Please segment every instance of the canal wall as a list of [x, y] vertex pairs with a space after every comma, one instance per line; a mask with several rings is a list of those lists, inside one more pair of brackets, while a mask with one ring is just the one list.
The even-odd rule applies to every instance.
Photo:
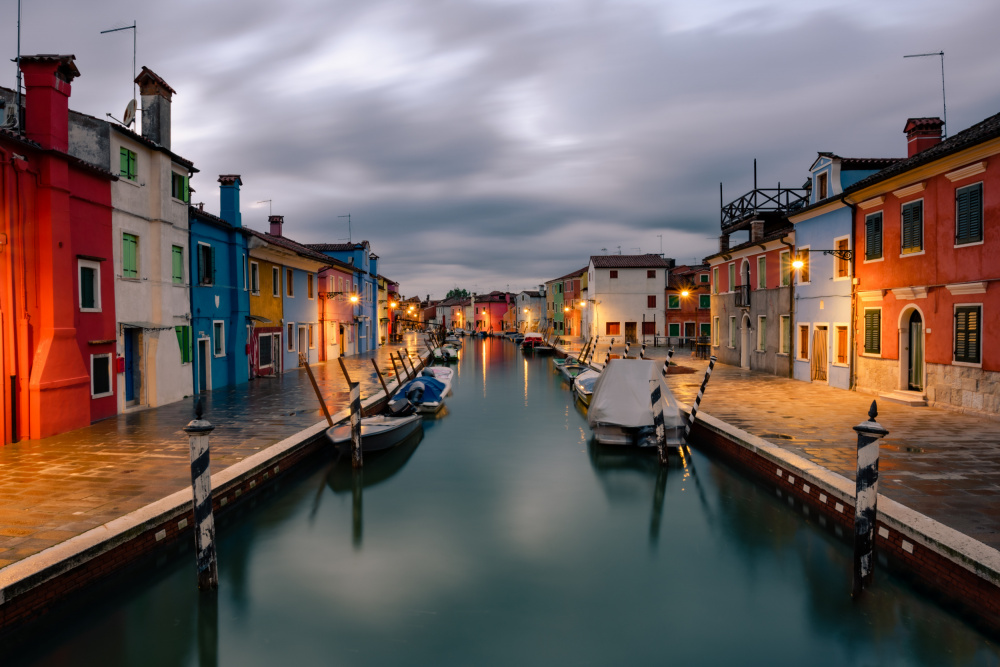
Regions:
[[[144, 558], [163, 552], [182, 539], [191, 540], [193, 557], [193, 516], [191, 488], [185, 488], [162, 499], [8, 566], [0, 571], [0, 633], [7, 634], [19, 627], [40, 618], [59, 602], [83, 592], [90, 586], [106, 579]], [[212, 475], [213, 512], [223, 517], [236, 507], [270, 487], [280, 477], [328, 445], [324, 434], [329, 424], [324, 420], [293, 435]], [[386, 392], [380, 391], [362, 403], [364, 415], [381, 411], [387, 402]], [[350, 409], [346, 408], [331, 416], [335, 424], [348, 418]], [[391, 393], [399, 384], [396, 379], [387, 383]], [[425, 366], [430, 359], [421, 357]]]

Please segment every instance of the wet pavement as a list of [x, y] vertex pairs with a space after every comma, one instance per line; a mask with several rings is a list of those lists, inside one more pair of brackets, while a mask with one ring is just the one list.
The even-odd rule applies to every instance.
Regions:
[[[189, 443], [183, 428], [194, 416], [194, 398], [168, 405], [120, 415], [81, 429], [42, 440], [24, 441], [0, 448], [0, 568], [22, 559], [190, 486]], [[211, 437], [213, 474], [325, 419], [304, 369], [294, 370], [275, 378], [262, 378], [238, 387], [228, 387], [204, 394], [204, 417], [216, 427]], [[414, 359], [418, 350], [425, 357], [427, 350], [422, 340], [411, 334], [404, 345], [385, 346], [377, 351], [344, 359], [353, 381], [361, 381], [362, 399], [382, 390], [371, 361], [374, 357], [384, 375], [393, 371], [388, 355], [409, 349]], [[313, 371], [331, 414], [349, 406], [348, 386], [337, 361], [313, 365]]]

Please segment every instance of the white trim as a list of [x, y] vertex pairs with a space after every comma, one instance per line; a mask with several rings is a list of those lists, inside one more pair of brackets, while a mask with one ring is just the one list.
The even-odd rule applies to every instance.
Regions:
[[[812, 328], [811, 323], [805, 322], [796, 322], [795, 335], [795, 361], [809, 362], [811, 359], [812, 335]], [[805, 357], [800, 356], [802, 351], [800, 344], [802, 327], [807, 330]]]
[[[844, 322], [835, 322], [831, 324], [832, 347], [832, 353], [830, 357], [829, 365], [833, 367], [845, 368], [849, 368], [851, 355], [851, 328], [850, 323]], [[847, 339], [843, 355], [847, 361], [841, 363], [834, 361], [837, 355], [837, 329], [844, 328], [847, 333]]]
[[[274, 369], [275, 360], [273, 352], [273, 337], [277, 334], [280, 338], [280, 333], [274, 332], [270, 332], [266, 333], [259, 333], [257, 336], [257, 369], [270, 368]], [[266, 337], [269, 338], [268, 344], [272, 359], [270, 364], [264, 365], [260, 365], [260, 350], [262, 349], [263, 345], [262, 339]]]
[[[100, 262], [79, 258], [77, 259], [78, 297], [77, 305], [79, 312], [84, 313], [102, 312], [101, 293], [101, 281]], [[82, 268], [92, 269], [95, 274], [95, 278], [93, 286], [94, 292], [94, 308], [83, 308], [82, 275]]]
[[954, 249], [979, 246], [984, 245], [985, 241], [981, 240], [979, 241], [964, 243], [955, 243], [953, 246]]
[[977, 175], [985, 172], [987, 164], [985, 160], [945, 174], [944, 174], [947, 179], [953, 182]]
[[[792, 262], [790, 250], [779, 251], [779, 280], [778, 287], [784, 287], [791, 286], [793, 282], [794, 267], [792, 267]], [[786, 284], [784, 274], [782, 268], [782, 258], [784, 255], [788, 255], [788, 259], [787, 263], [789, 268], [788, 281]]]
[[796, 277], [795, 282], [796, 285], [810, 285], [811, 283], [812, 267], [810, 257], [810, 253], [811, 245], [806, 245], [796, 248], [796, 255], [799, 257], [804, 257], [805, 268], [808, 270], [808, 280], [804, 281], [801, 280], [801, 275], [802, 269], [796, 269], [792, 266], [793, 273]]
[[928, 292], [928, 288], [925, 286], [910, 286], [912, 287], [897, 288], [893, 288], [890, 290], [897, 300], [911, 300], [927, 298]]
[[[251, 277], [250, 282], [250, 288], [251, 295], [260, 296], [260, 276], [259, 263], [251, 259], [249, 263], [250, 267], [250, 273]], [[253, 283], [252, 276], [256, 272], [257, 280], [256, 290], [253, 289]]]
[[[985, 241], [985, 194], [986, 190], [984, 181], [980, 181], [956, 187], [954, 192], [955, 208], [954, 215], [955, 237], [954, 248], [970, 246], [983, 245]], [[971, 241], [963, 243], [959, 243], [957, 238], [959, 217], [958, 205], [959, 205], [958, 199], [960, 191], [967, 190], [976, 186], [980, 186], [980, 231], [981, 239], [978, 241]]]
[[924, 191], [926, 187], [926, 182], [921, 182], [893, 191], [892, 194], [897, 198], [902, 198]]
[[[776, 354], [784, 356], [789, 356], [793, 348], [792, 343], [789, 339], [793, 337], [794, 333], [792, 326], [791, 314], [779, 314], [779, 343], [778, 350]], [[789, 328], [788, 334], [786, 338], [783, 320], [787, 319]], [[788, 342], [788, 346], [789, 352], [783, 352], [784, 342]]]
[[[114, 395], [114, 388], [116, 376], [112, 362], [112, 353], [104, 353], [102, 354], [94, 354], [90, 355], [90, 366], [89, 370], [91, 398], [94, 399], [106, 397]], [[94, 361], [97, 359], [107, 359], [108, 377], [108, 391], [100, 394], [95, 394], [94, 379]]]
[[[881, 316], [883, 309], [882, 305], [875, 307], [866, 307], [862, 308], [861, 326], [862, 332], [862, 343], [861, 348], [863, 357], [876, 358], [882, 358], [881, 342], [884, 325], [883, 319]], [[865, 340], [866, 336], [865, 329], [865, 314], [869, 311], [875, 311], [876, 309], [880, 314], [879, 323], [880, 321], [879, 332], [879, 351], [876, 353], [870, 353], [865, 350]]]
[[857, 204], [858, 208], [863, 210], [867, 210], [875, 207], [884, 204], [885, 200], [885, 195], [881, 195], [876, 197], [863, 201]]
[[[214, 358], [226, 357], [225, 324], [225, 320], [213, 320], [212, 335], [212, 352]], [[220, 325], [221, 327], [221, 353], [217, 353], [216, 348], [220, 347], [217, 343], [216, 334], [216, 325]]]
[[[766, 334], [766, 325], [767, 315], [757, 315], [757, 331], [755, 351], [762, 352], [766, 352], [766, 340], [762, 339], [762, 332]], [[765, 323], [764, 327], [761, 326], [761, 322], [763, 319]]]
[[[761, 253], [756, 256], [757, 281], [756, 290], [767, 289], [766, 273], [767, 253]], [[761, 259], [764, 263], [764, 272], [761, 271]], [[763, 287], [761, 284], [761, 278], [763, 275]]]
[[[281, 287], [281, 267], [277, 266], [272, 266], [272, 298], [281, 298], [282, 294]], [[277, 274], [277, 280], [275, 280], [275, 274]]]
[[[926, 210], [924, 198], [918, 198], [912, 200], [900, 203], [899, 210], [900, 216], [899, 220], [900, 228], [900, 258], [924, 255], [926, 251]], [[919, 251], [906, 253], [902, 245], [903, 241], [903, 208], [912, 205], [920, 201], [921, 218], [920, 222], [921, 230], [921, 245]], [[883, 256], [885, 255], [884, 238], [884, 232], [885, 226], [883, 217]]]
[[945, 288], [953, 295], [981, 294], [987, 292], [987, 283], [983, 281], [981, 282], [975, 282], [952, 284], [945, 285]]
[[297, 341], [295, 335], [288, 335], [288, 328], [291, 327], [294, 334], [296, 330], [294, 321], [284, 323], [283, 332], [286, 338], [286, 352], [297, 352], [295, 345]]
[[[833, 265], [832, 278], [835, 282], [848, 280], [852, 278], [852, 262], [839, 259], [835, 254], [833, 257]], [[847, 245], [846, 250], [850, 251], [852, 248], [850, 234], [833, 238], [833, 249], [837, 249], [838, 242], [842, 240], [847, 240]], [[837, 275], [838, 262], [845, 261], [847, 268], [847, 275], [842, 277]]]
[[905, 253], [901, 253], [899, 256], [900, 259], [912, 257], [923, 256], [926, 252], [925, 248], [919, 252]]
[[720, 331], [719, 330], [721, 326], [720, 321], [720, 316], [714, 316], [713, 320], [712, 325], [713, 334], [712, 343], [714, 347], [719, 347], [721, 339]]

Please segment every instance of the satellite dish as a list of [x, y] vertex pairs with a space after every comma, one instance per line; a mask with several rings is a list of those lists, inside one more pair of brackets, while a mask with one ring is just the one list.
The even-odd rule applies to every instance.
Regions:
[[132, 125], [135, 119], [136, 111], [136, 100], [132, 99], [128, 104], [124, 113], [123, 124], [127, 127]]

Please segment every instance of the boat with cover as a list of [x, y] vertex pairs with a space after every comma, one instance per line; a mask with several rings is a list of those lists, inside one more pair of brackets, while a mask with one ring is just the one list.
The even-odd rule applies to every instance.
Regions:
[[589, 406], [591, 401], [594, 386], [601, 373], [595, 370], [587, 370], [577, 375], [573, 381], [573, 389], [576, 395], [583, 404]]
[[[362, 451], [365, 454], [389, 449], [401, 443], [418, 430], [422, 429], [423, 419], [418, 413], [405, 416], [377, 415], [361, 418], [361, 427]], [[335, 446], [351, 445], [351, 425], [349, 420], [330, 427], [325, 431], [327, 436]]]
[[521, 348], [523, 352], [532, 352], [541, 355], [555, 353], [555, 348], [547, 344], [541, 333], [529, 332], [524, 335], [524, 339], [521, 343]]
[[658, 446], [653, 420], [653, 408], [651, 402], [651, 395], [654, 388], [659, 386], [667, 447], [681, 446], [684, 432], [684, 422], [677, 403], [662, 377], [658, 363], [652, 360], [626, 359], [613, 359], [600, 374], [594, 385], [588, 412], [588, 422], [598, 443], [610, 445], [636, 445], [641, 447]]
[[452, 381], [455, 373], [454, 369], [449, 367], [434, 366], [425, 368], [421, 372], [421, 376], [432, 377], [445, 385], [442, 395], [447, 396], [451, 394]]
[[389, 402], [387, 407], [390, 413], [394, 415], [407, 414], [412, 411], [419, 413], [434, 414], [441, 410], [445, 403], [446, 385], [432, 376], [420, 376], [401, 386]]

